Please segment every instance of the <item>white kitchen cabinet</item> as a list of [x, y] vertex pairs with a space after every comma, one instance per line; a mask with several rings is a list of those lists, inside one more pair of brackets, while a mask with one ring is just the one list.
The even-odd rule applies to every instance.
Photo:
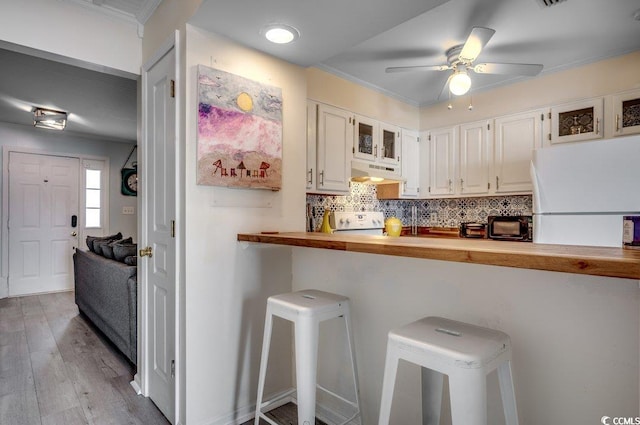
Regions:
[[613, 107], [614, 127], [613, 136], [619, 136], [640, 133], [640, 90], [635, 90], [613, 95], [612, 97]]
[[316, 188], [317, 156], [316, 152], [317, 146], [317, 129], [318, 103], [310, 100], [307, 100], [307, 132], [306, 169], [306, 187], [307, 191], [314, 191]]
[[551, 121], [551, 132], [549, 138], [551, 144], [582, 141], [603, 138], [603, 109], [604, 99], [600, 97], [565, 104], [552, 107], [549, 114]]
[[330, 192], [348, 192], [351, 174], [352, 145], [353, 135], [353, 114], [348, 111], [322, 104], [318, 104], [317, 135], [317, 163], [316, 190]]
[[379, 136], [378, 140], [379, 146], [378, 150], [379, 154], [378, 161], [383, 163], [397, 166], [400, 165], [401, 157], [401, 131], [400, 127], [385, 123], [379, 122]]
[[401, 146], [402, 166], [401, 175], [405, 180], [401, 185], [401, 197], [418, 197], [420, 189], [420, 141], [418, 132], [410, 130], [401, 129]]
[[490, 124], [487, 120], [459, 125], [458, 172], [458, 178], [456, 182], [456, 193], [463, 195], [470, 195], [487, 194], [489, 190], [490, 150], [491, 145], [490, 134]]
[[494, 181], [490, 183], [493, 188], [491, 192], [497, 194], [524, 192], [531, 192], [533, 188], [530, 176], [530, 166], [533, 150], [542, 147], [542, 126], [544, 110], [536, 110], [528, 112], [496, 118], [494, 122], [495, 127], [493, 153], [493, 173]]
[[455, 152], [457, 127], [448, 127], [429, 131], [429, 143], [430, 147], [429, 158], [429, 185], [428, 190], [429, 196], [435, 196], [450, 195], [454, 194], [455, 166]]
[[358, 115], [355, 115], [353, 119], [355, 119], [353, 145], [353, 156], [356, 158], [372, 161], [376, 161], [379, 154], [379, 130], [378, 121], [370, 118]]
[[429, 131], [421, 131], [419, 134], [419, 188], [420, 198], [429, 196], [430, 180], [430, 152]]

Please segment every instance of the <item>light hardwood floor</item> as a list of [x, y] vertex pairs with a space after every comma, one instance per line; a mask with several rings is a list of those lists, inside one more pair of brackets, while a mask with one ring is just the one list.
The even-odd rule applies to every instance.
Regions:
[[73, 292], [60, 293], [4, 299], [0, 299], [0, 425], [80, 425], [84, 424], [107, 425], [164, 425], [169, 423], [155, 406], [150, 399], [136, 395], [129, 383], [133, 379], [134, 367], [79, 313], [74, 301]]

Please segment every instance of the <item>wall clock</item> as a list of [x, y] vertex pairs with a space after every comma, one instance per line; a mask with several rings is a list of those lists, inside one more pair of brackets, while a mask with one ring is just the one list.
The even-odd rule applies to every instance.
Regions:
[[121, 191], [122, 195], [129, 196], [137, 196], [138, 183], [137, 166], [137, 161], [132, 161], [131, 164], [132, 168], [126, 168], [126, 164], [127, 165], [138, 145], [134, 145], [131, 150], [121, 169]]
[[137, 172], [137, 168], [122, 168], [121, 171], [122, 182], [121, 187], [121, 194], [128, 196], [137, 196], [138, 179]]

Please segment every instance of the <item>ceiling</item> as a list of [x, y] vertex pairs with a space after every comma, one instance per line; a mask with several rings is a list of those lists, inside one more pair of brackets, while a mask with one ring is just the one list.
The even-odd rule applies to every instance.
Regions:
[[[0, 41], [0, 121], [31, 126], [33, 122], [33, 107], [41, 107], [70, 112], [65, 133], [95, 138], [105, 141], [135, 143], [137, 138], [137, 80], [102, 72], [104, 68], [98, 65], [84, 63]], [[78, 6], [87, 8], [114, 18], [143, 25], [163, 0], [63, 0]]]
[[[441, 97], [442, 89], [451, 71], [385, 73], [386, 67], [446, 64], [446, 50], [465, 41], [473, 26], [489, 27], [497, 31], [475, 62], [534, 63], [545, 65], [542, 74], [573, 67], [640, 49], [640, 2], [636, 0], [565, 0], [549, 7], [541, 7], [541, 0], [350, 0], [301, 1], [297, 0], [239, 0], [233, 1], [205, 0], [192, 20], [193, 24], [288, 61], [304, 66], [313, 65], [415, 105], [426, 106], [446, 100], [447, 92]], [[271, 23], [285, 23], [300, 30], [300, 38], [289, 45], [273, 45], [260, 36], [261, 27]], [[530, 78], [473, 73], [471, 93]]]
[[[636, 0], [565, 0], [547, 8], [540, 6], [540, 0], [327, 0], [320, 1], [288, 0], [204, 0], [191, 23], [204, 29], [224, 35], [240, 43], [302, 66], [315, 66], [414, 105], [425, 106], [447, 100], [447, 92], [442, 90], [450, 72], [425, 72], [385, 73], [386, 67], [446, 64], [445, 50], [465, 41], [473, 26], [483, 26], [497, 30], [475, 62], [539, 63], [544, 65], [543, 74], [569, 68], [634, 51], [640, 50], [640, 2]], [[32, 126], [32, 110], [35, 105], [71, 112], [66, 131], [114, 141], [135, 142], [137, 132], [136, 81], [81, 67], [31, 56], [31, 52], [0, 42], [0, 64], [0, 121]], [[143, 25], [162, 0], [64, 0], [72, 3]], [[301, 33], [300, 38], [290, 45], [277, 45], [267, 42], [260, 33], [262, 27], [273, 23], [285, 23], [296, 27]], [[471, 94], [532, 77], [473, 74]]]
[[41, 107], [61, 111], [69, 112], [65, 132], [119, 142], [135, 142], [137, 131], [137, 80], [120, 77], [30, 55], [10, 50], [0, 49], [0, 121], [31, 126], [33, 122], [33, 107]]

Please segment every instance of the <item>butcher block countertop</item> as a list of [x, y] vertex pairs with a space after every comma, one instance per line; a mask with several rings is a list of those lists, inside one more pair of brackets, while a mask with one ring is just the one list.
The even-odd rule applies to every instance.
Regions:
[[284, 233], [237, 234], [237, 240], [240, 241], [328, 249], [344, 251], [439, 260], [510, 267], [623, 278], [640, 279], [640, 249], [633, 249], [556, 245], [457, 238], [397, 237], [296, 232]]

